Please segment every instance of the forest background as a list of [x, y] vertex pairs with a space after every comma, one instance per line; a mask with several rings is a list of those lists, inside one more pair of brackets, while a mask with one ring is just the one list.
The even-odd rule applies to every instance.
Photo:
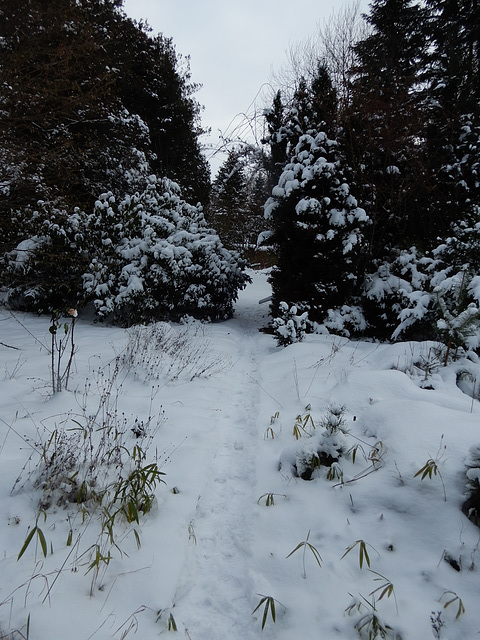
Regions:
[[201, 107], [194, 96], [199, 87], [190, 77], [189, 60], [177, 52], [172, 40], [127, 17], [120, 1], [57, 1], [50, 4], [6, 1], [1, 10], [2, 83], [1, 138], [1, 282], [5, 300], [12, 308], [50, 313], [67, 308], [91, 308], [96, 317], [125, 325], [156, 319], [179, 319], [187, 314], [208, 320], [230, 317], [237, 294], [246, 285], [245, 264], [272, 264], [272, 325], [286, 342], [300, 338], [303, 330], [382, 339], [438, 337], [455, 347], [477, 345], [479, 302], [479, 7], [472, 0], [373, 0], [364, 16], [356, 4], [335, 15], [315, 39], [293, 47], [260, 116], [249, 124], [256, 133], [254, 143], [235, 137], [224, 141], [227, 157], [213, 181], [201, 144]]

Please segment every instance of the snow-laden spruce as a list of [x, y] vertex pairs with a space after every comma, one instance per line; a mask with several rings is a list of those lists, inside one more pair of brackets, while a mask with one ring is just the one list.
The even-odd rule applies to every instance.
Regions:
[[[285, 167], [265, 207], [265, 215], [273, 230], [273, 241], [277, 249], [278, 264], [272, 273], [273, 297], [273, 309], [277, 309], [281, 301], [296, 306], [300, 314], [307, 312], [310, 322], [328, 327], [329, 318], [334, 323], [334, 330], [348, 334], [352, 327], [350, 319], [354, 317], [361, 283], [361, 270], [362, 250], [365, 243], [365, 229], [370, 223], [369, 217], [350, 191], [346, 169], [340, 156], [337, 142], [329, 138], [325, 131], [313, 131], [299, 137], [290, 162]], [[362, 322], [361, 316], [355, 323]]]
[[200, 206], [193, 206], [182, 199], [179, 185], [165, 178], [161, 179], [151, 176], [147, 181], [145, 191], [126, 197], [118, 203], [111, 193], [104, 194], [96, 201], [94, 213], [87, 220], [88, 235], [100, 250], [91, 261], [88, 271], [83, 277], [83, 285], [88, 298], [92, 298], [98, 316], [102, 318], [112, 317], [118, 322], [129, 324], [157, 318], [178, 319], [186, 315], [213, 320], [224, 319], [232, 315], [234, 302], [240, 289], [244, 288], [249, 279], [243, 270], [245, 264], [237, 255], [225, 249], [215, 231], [208, 227]]

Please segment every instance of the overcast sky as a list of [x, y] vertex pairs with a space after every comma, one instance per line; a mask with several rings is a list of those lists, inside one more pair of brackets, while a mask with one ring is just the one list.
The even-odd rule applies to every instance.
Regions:
[[[211, 128], [212, 132], [207, 142], [214, 146], [218, 144], [221, 133], [229, 135], [240, 120], [238, 114], [252, 111], [255, 99], [263, 84], [271, 81], [272, 71], [277, 71], [287, 62], [286, 53], [290, 47], [314, 34], [318, 24], [323, 25], [326, 19], [354, 0], [304, 0], [300, 3], [289, 0], [125, 0], [124, 8], [128, 15], [134, 18], [147, 20], [153, 31], [172, 38], [178, 53], [191, 56], [192, 81], [204, 85], [195, 97], [205, 108], [202, 117], [202, 126]], [[222, 158], [210, 159], [213, 171]], [[368, 10], [368, 0], [361, 0], [362, 10]]]

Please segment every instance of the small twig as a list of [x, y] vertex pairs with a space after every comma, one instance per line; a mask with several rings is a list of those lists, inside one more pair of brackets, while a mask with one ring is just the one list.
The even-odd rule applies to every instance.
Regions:
[[247, 372], [248, 377], [259, 386], [259, 388], [263, 391], [279, 405], [282, 409], [284, 408], [282, 404], [273, 396], [261, 386], [259, 382], [248, 373]]
[[12, 431], [25, 443], [29, 446], [35, 451], [37, 451], [37, 448], [28, 441], [25, 436], [22, 436], [13, 426], [9, 424], [2, 418], [0, 418], [0, 420], [7, 428], [8, 429]]
[[10, 314], [15, 321], [22, 326], [23, 329], [37, 342], [45, 349], [49, 351], [48, 347], [31, 332], [15, 315], [11, 310]]
[[42, 602], [44, 604], [48, 597], [49, 600], [51, 591], [57, 580], [61, 574], [70, 557], [77, 547], [82, 536], [82, 533], [79, 533], [75, 542], [72, 547], [70, 551], [65, 558], [64, 561], [58, 570], [57, 569], [56, 575], [52, 582], [48, 587], [46, 594]]
[[294, 365], [294, 369], [293, 374], [296, 392], [298, 400], [300, 401], [299, 385], [298, 376], [298, 372], [297, 367], [296, 360], [295, 358], [293, 359]]
[[8, 348], [16, 350], [18, 350], [20, 349], [14, 346], [12, 346], [2, 342], [0, 342], [0, 345], [5, 347]]
[[373, 465], [369, 467], [362, 472], [361, 472], [354, 477], [348, 480], [343, 480], [337, 484], [333, 485], [333, 488], [346, 485], [357, 481], [379, 470], [382, 467]]

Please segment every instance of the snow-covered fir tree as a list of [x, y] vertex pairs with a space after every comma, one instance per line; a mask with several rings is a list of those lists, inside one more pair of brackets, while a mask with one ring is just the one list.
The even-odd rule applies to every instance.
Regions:
[[[425, 124], [425, 144], [428, 153], [431, 190], [430, 195], [431, 217], [438, 236], [445, 238], [452, 235], [452, 226], [469, 211], [472, 202], [478, 204], [479, 177], [478, 172], [478, 135], [480, 119], [480, 5], [473, 0], [426, 0], [430, 11], [430, 20], [426, 26], [430, 45], [424, 60], [426, 82], [423, 93], [423, 108]], [[436, 237], [432, 237], [432, 246], [437, 246]]]
[[[288, 113], [291, 156], [274, 188], [265, 208], [266, 217], [271, 226], [273, 234], [270, 240], [275, 247], [278, 262], [271, 275], [273, 292], [272, 313], [274, 317], [281, 304], [295, 305], [300, 315], [307, 311], [310, 325], [324, 325], [344, 333], [363, 328], [363, 318], [357, 306], [362, 275], [362, 251], [364, 247], [364, 232], [370, 222], [365, 210], [359, 206], [348, 184], [348, 172], [344, 164], [338, 143], [328, 133], [333, 131], [334, 111], [333, 90], [324, 69], [320, 69], [316, 80], [309, 88], [305, 82], [300, 83], [297, 100]], [[293, 146], [293, 134], [298, 138]]]
[[216, 177], [212, 184], [209, 206], [207, 212], [207, 219], [217, 231], [224, 245], [229, 249], [233, 249], [241, 253], [245, 257], [251, 256], [257, 244], [257, 238], [264, 227], [263, 218], [263, 206], [268, 194], [268, 178], [264, 166], [264, 158], [261, 149], [250, 145], [238, 145], [231, 148]]

